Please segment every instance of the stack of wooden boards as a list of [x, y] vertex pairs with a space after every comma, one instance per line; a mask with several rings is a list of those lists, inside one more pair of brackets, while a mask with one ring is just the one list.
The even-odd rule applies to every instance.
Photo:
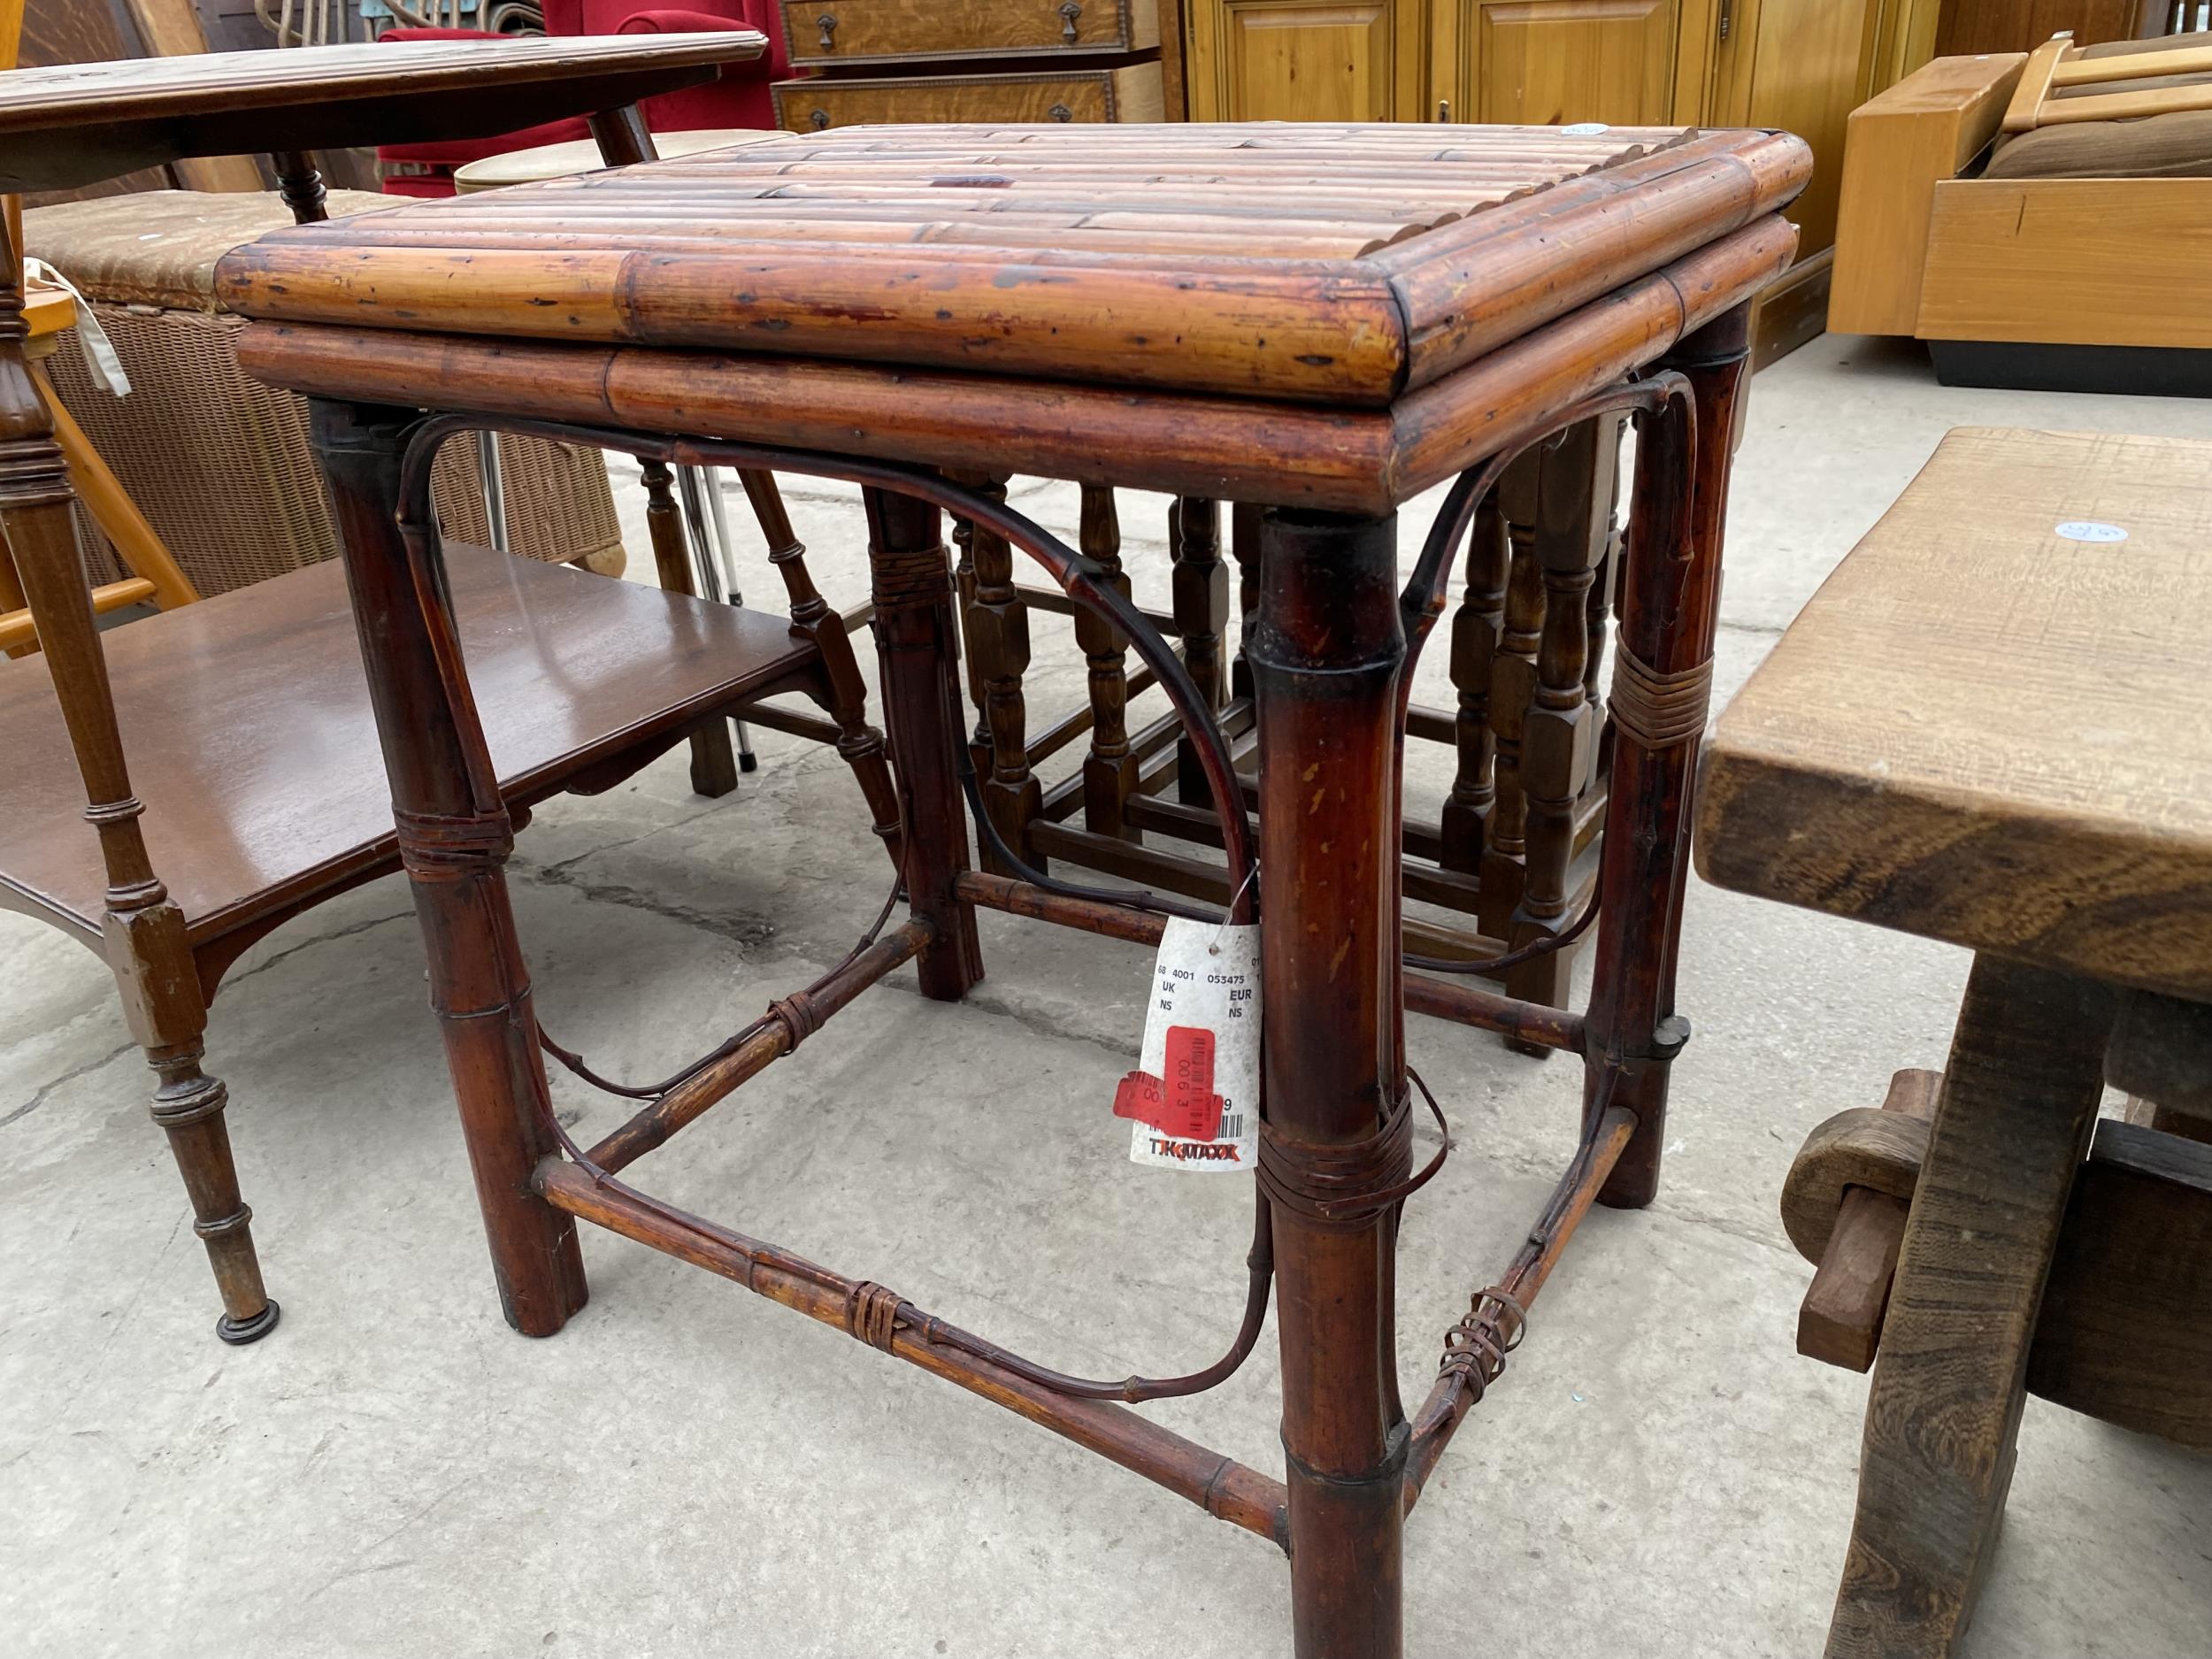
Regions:
[[2212, 390], [2212, 312], [2203, 304], [2204, 277], [2212, 268], [2212, 35], [2081, 48], [2062, 35], [2032, 53], [1938, 58], [1852, 114], [1847, 133], [1829, 326], [1839, 332], [1914, 335], [1929, 342], [1939, 379], [1949, 384], [2202, 395]]

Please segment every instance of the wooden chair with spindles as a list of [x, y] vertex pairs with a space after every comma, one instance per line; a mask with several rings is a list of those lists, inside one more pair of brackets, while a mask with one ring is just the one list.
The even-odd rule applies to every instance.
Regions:
[[[1975, 956], [1944, 1071], [1898, 1072], [1884, 1110], [1849, 1110], [1813, 1130], [1786, 1182], [1781, 1212], [1792, 1240], [1818, 1268], [1798, 1327], [1801, 1352], [1871, 1373], [1855, 1521], [1826, 1650], [1829, 1659], [1932, 1659], [1958, 1652], [1999, 1537], [2025, 1394], [2189, 1446], [2212, 1447], [2212, 1146], [2141, 1123], [2099, 1119], [2108, 1082], [2203, 1127], [2212, 1121], [2212, 688], [2203, 671], [2202, 618], [2212, 606], [2212, 442], [2079, 434], [1954, 431], [1902, 498], [1838, 569], [1717, 723], [1705, 764], [1696, 845], [1700, 870], [1719, 886], [1970, 948]], [[1959, 605], [1960, 592], [2004, 595], [2001, 605]]]

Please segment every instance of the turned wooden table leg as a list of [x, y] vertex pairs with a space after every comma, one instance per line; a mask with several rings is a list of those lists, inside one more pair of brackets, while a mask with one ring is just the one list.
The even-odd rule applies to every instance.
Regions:
[[270, 158], [278, 175], [280, 196], [291, 211], [296, 224], [320, 223], [328, 220], [326, 188], [311, 152], [297, 150], [273, 151]]
[[[1403, 1096], [1402, 1018], [1399, 997], [1401, 809], [1394, 703], [1406, 650], [1397, 606], [1394, 521], [1271, 509], [1262, 526], [1263, 593], [1246, 649], [1258, 702], [1267, 1161], [1287, 1155], [1292, 1169], [1373, 1141]], [[1318, 1218], [1277, 1201], [1273, 1218], [1296, 1652], [1304, 1659], [1384, 1659], [1401, 1651], [1402, 1479], [1409, 1438], [1394, 1371], [1394, 1209], [1386, 1204], [1353, 1221]]]
[[[1024, 680], [1032, 655], [1027, 604], [1016, 586], [1012, 549], [1004, 537], [985, 526], [971, 525], [968, 533], [974, 577], [962, 618], [978, 723], [971, 745], [971, 764], [977, 773], [986, 814], [1008, 846], [1041, 871], [1047, 868], [1046, 856], [1026, 847], [1030, 826], [1042, 812], [1042, 789], [1028, 762]], [[955, 479], [990, 500], [1004, 503], [1004, 480], [985, 473]], [[1010, 876], [986, 848], [981, 855], [985, 869]]]
[[1586, 1107], [1596, 1109], [1608, 1059], [1621, 1063], [1609, 1102], [1635, 1111], [1639, 1126], [1599, 1195], [1601, 1203], [1628, 1209], [1648, 1204], [1657, 1191], [1671, 1063], [1687, 1031], [1674, 1017], [1674, 988], [1695, 782], [1695, 760], [1709, 701], [1732, 442], [1748, 358], [1750, 305], [1746, 303], [1678, 343], [1660, 365], [1681, 372], [1692, 384], [1695, 422], [1679, 419], [1677, 404], [1645, 423], [1640, 434], [1610, 703], [1614, 739], [1600, 879], [1601, 906], [1588, 1021], [1591, 1045]]
[[1543, 628], [1546, 595], [1535, 535], [1542, 451], [1525, 451], [1505, 471], [1495, 491], [1499, 512], [1505, 524], [1509, 553], [1506, 589], [1490, 664], [1487, 716], [1492, 739], [1492, 795], [1485, 818], [1477, 901], [1478, 925], [1486, 935], [1509, 941], [1525, 883], [1527, 808], [1521, 768], [1522, 737], [1537, 683], [1536, 658]]
[[[1617, 419], [1608, 415], [1580, 423], [1541, 451], [1535, 545], [1544, 588], [1543, 618], [1531, 704], [1523, 715], [1519, 778], [1525, 814], [1525, 867], [1523, 895], [1514, 912], [1510, 944], [1518, 949], [1571, 926], [1569, 879], [1578, 818], [1596, 747], [1598, 714], [1586, 688], [1594, 647], [1590, 629], [1591, 596], [1607, 547], [1619, 427]], [[1566, 1003], [1573, 952], [1563, 949], [1540, 956], [1510, 972], [1506, 989], [1514, 995], [1555, 1007]]]
[[473, 705], [449, 695], [437, 668], [437, 642], [458, 652], [441, 582], [434, 613], [418, 595], [396, 516], [402, 450], [415, 416], [410, 411], [311, 399], [311, 434], [328, 487], [395, 809], [401, 849], [426, 948], [432, 1006], [441, 1024], [503, 1307], [509, 1323], [526, 1336], [551, 1335], [584, 1303], [588, 1294], [572, 1220], [531, 1190], [534, 1167], [557, 1149], [531, 996], [503, 869], [512, 842], [510, 818], [499, 801]]
[[1457, 694], [1454, 731], [1456, 764], [1453, 785], [1440, 811], [1440, 863], [1442, 868], [1479, 876], [1487, 820], [1495, 799], [1494, 736], [1490, 724], [1491, 683], [1501, 641], [1511, 550], [1494, 490], [1479, 506], [1470, 535], [1462, 603], [1451, 624], [1449, 672]]
[[805, 561], [805, 549], [795, 534], [772, 472], [742, 468], [737, 472], [769, 548], [769, 560], [784, 582], [794, 633], [810, 640], [821, 657], [824, 706], [839, 729], [836, 749], [852, 771], [872, 815], [873, 832], [884, 841], [895, 868], [903, 868], [896, 790], [887, 762], [884, 738], [866, 719], [866, 686], [841, 615], [831, 608], [815, 585]]
[[1870, 1386], [1855, 1521], [1826, 1651], [1831, 1659], [1932, 1659], [1958, 1651], [1996, 1542], [2013, 1465], [2031, 1340], [2068, 1201], [2095, 1122], [2103, 1085], [2102, 1057], [2117, 1002], [2110, 989], [2034, 968], [1978, 956], [1968, 982], [1903, 1241]]
[[[1219, 503], [1209, 498], [1177, 498], [1171, 511], [1171, 605], [1186, 666], [1209, 707], [1218, 710], [1226, 699], [1227, 677], [1223, 653], [1230, 594], [1228, 572], [1222, 552]], [[1194, 748], [1187, 733], [1178, 739], [1177, 798], [1187, 805], [1211, 805], [1210, 791]]]
[[1256, 618], [1259, 597], [1260, 541], [1262, 510], [1256, 503], [1235, 503], [1231, 504], [1231, 556], [1237, 568], [1238, 645], [1230, 664], [1232, 699], [1247, 699], [1252, 695], [1251, 674], [1246, 651]]
[[[641, 481], [648, 496], [646, 520], [659, 584], [666, 591], [695, 596], [695, 585], [680, 511], [673, 496], [672, 472], [665, 464], [650, 458], [640, 462]], [[726, 722], [718, 717], [689, 736], [691, 787], [695, 794], [711, 798], [728, 795], [738, 787], [738, 768]]]
[[[1092, 723], [1089, 745], [1081, 772], [1085, 827], [1094, 833], [1136, 840], [1141, 836], [1125, 822], [1125, 807], [1136, 788], [1139, 767], [1127, 729], [1126, 639], [1110, 622], [1085, 609], [1075, 618], [1074, 637], [1086, 657]], [[1112, 587], [1127, 597], [1133, 589], [1120, 560], [1120, 536], [1113, 490], [1087, 485], [1080, 490], [1080, 549], [1105, 567], [1101, 586]]]
[[906, 805], [905, 880], [911, 913], [933, 925], [936, 936], [916, 957], [923, 994], [937, 1000], [956, 1001], [984, 977], [972, 906], [955, 896], [954, 881], [969, 866], [965, 810], [956, 770], [956, 746], [965, 741], [959, 687], [950, 670], [957, 662], [953, 589], [936, 506], [875, 488], [864, 491], [870, 533], [870, 559], [886, 728]]
[[129, 1029], [158, 1078], [151, 1114], [166, 1133], [225, 1305], [217, 1334], [230, 1344], [251, 1342], [275, 1327], [280, 1309], [265, 1294], [250, 1231], [250, 1211], [242, 1200], [225, 1124], [226, 1087], [200, 1070], [205, 1016], [204, 995], [182, 914], [151, 867], [140, 821], [143, 810], [129, 781], [109, 679], [72, 524], [69, 476], [50, 413], [25, 360], [19, 251], [0, 229], [0, 528], [44, 652], [88, 799], [84, 815], [99, 843], [106, 879], [103, 950], [115, 976]]

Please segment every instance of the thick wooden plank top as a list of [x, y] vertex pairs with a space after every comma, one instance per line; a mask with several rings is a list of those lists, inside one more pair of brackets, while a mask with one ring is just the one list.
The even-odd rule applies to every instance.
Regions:
[[265, 152], [489, 135], [520, 125], [612, 108], [653, 93], [710, 81], [726, 63], [757, 58], [766, 48], [764, 35], [741, 30], [695, 34], [348, 44], [286, 50], [197, 54], [0, 71], [0, 193], [71, 188], [146, 166], [199, 155]]
[[1700, 870], [1719, 886], [2102, 978], [2212, 1000], [2212, 442], [1998, 429], [1952, 432], [1902, 497], [1834, 572], [1719, 720], [1706, 760], [1696, 849]]
[[1380, 405], [1777, 211], [1802, 188], [1810, 157], [1798, 140], [1773, 133], [1397, 125], [1171, 125], [1122, 127], [860, 127], [496, 191], [271, 235], [223, 263], [224, 303], [251, 318], [461, 334], [817, 357], [1368, 406]]

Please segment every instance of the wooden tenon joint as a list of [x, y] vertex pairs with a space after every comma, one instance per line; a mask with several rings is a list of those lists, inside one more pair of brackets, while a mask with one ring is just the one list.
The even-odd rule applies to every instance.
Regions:
[[[1801, 1306], [1795, 1346], [1801, 1355], [1863, 1373], [1873, 1364], [1909, 1215], [1910, 1186], [1901, 1156], [1886, 1159], [1899, 1173], [1906, 1192], [1894, 1191], [1895, 1179], [1880, 1187], [1844, 1182], [1825, 1247], [1817, 1256], [1817, 1270]], [[1932, 1118], [1942, 1080], [1940, 1072], [1908, 1069], [1894, 1073], [1881, 1110], [1924, 1125]], [[1812, 1157], [1840, 1154], [1843, 1133], [1822, 1140], [1850, 1118], [1863, 1122], [1865, 1114], [1847, 1113], [1814, 1131], [1792, 1172], [1785, 1203], [1786, 1217]], [[1878, 1156], [1871, 1147], [1853, 1148], [1863, 1156]], [[1807, 1192], [1808, 1202], [1827, 1201]], [[1909, 1173], [1916, 1177], [1917, 1159], [1914, 1158]]]

